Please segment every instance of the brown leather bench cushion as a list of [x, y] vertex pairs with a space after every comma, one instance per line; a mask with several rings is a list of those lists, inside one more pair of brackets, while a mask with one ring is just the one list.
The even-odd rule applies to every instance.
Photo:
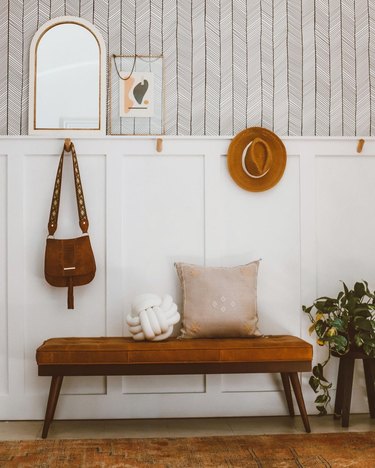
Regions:
[[132, 338], [116, 337], [84, 337], [52, 338], [47, 340], [37, 349], [36, 358], [39, 366], [47, 365], [114, 364], [181, 363], [240, 362], [286, 362], [290, 361], [305, 362], [312, 362], [312, 345], [297, 337], [286, 335], [275, 335], [257, 338], [219, 339], [204, 339], [182, 340], [171, 339], [163, 342], [135, 342]]

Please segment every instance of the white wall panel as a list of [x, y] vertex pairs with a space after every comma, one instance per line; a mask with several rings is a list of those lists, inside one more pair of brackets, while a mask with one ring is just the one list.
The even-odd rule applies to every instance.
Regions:
[[[224, 393], [253, 392], [260, 392], [280, 390], [282, 389], [282, 384], [280, 374], [257, 374], [259, 375], [250, 374], [246, 375], [242, 374], [227, 374], [222, 376], [221, 391]], [[234, 394], [233, 398], [235, 398]]]
[[317, 258], [318, 274], [318, 295], [334, 295], [341, 286], [339, 279], [352, 286], [355, 281], [366, 280], [370, 283], [371, 288], [375, 288], [374, 266], [375, 262], [375, 244], [374, 240], [375, 226], [375, 216], [372, 216], [372, 208], [375, 202], [375, 157], [361, 157], [357, 155], [343, 157], [337, 156], [322, 156], [317, 158], [317, 232], [318, 254]]
[[[316, 162], [317, 172], [317, 185], [316, 189], [317, 199], [317, 284], [318, 296], [336, 296], [338, 291], [342, 289], [342, 280], [346, 283], [348, 287], [352, 287], [356, 281], [367, 280], [371, 289], [375, 289], [375, 245], [374, 241], [375, 225], [375, 218], [372, 207], [375, 202], [375, 186], [374, 182], [375, 168], [375, 157], [347, 156], [332, 156], [326, 155], [318, 157]], [[354, 393], [352, 399], [352, 411], [363, 412], [367, 411], [367, 402], [363, 395], [365, 391], [365, 384], [362, 365], [359, 359], [355, 369], [355, 380]], [[334, 358], [327, 369], [327, 374], [336, 383], [338, 360]], [[325, 356], [325, 350], [318, 350], [319, 356]]]
[[[170, 293], [181, 303], [181, 293], [173, 263], [181, 261], [210, 265], [236, 265], [261, 258], [258, 293], [260, 328], [264, 334], [290, 333], [314, 342], [307, 332], [308, 324], [301, 311], [301, 303], [309, 304], [320, 294], [335, 294], [341, 278], [349, 283], [364, 278], [375, 288], [373, 232], [375, 225], [371, 207], [375, 198], [375, 139], [367, 139], [362, 156], [355, 155], [357, 139], [325, 139], [287, 138], [288, 161], [284, 176], [278, 185], [268, 192], [254, 193], [241, 190], [228, 175], [225, 154], [230, 139], [165, 137], [163, 154], [156, 153], [155, 139], [146, 137], [75, 139], [90, 222], [90, 234], [97, 262], [97, 275], [92, 283], [75, 289], [75, 310], [66, 309], [66, 289], [50, 287], [45, 281], [43, 272], [44, 250], [51, 196], [62, 142], [52, 138], [0, 137], [2, 146], [0, 158], [0, 419], [36, 419], [43, 418], [50, 379], [36, 376], [35, 350], [45, 339], [55, 336], [120, 336], [127, 333], [124, 318], [135, 295], [143, 292]], [[94, 377], [65, 379], [56, 418], [226, 416], [286, 414], [286, 407], [278, 375], [183, 376]], [[70, 163], [66, 157], [58, 237], [79, 235]], [[353, 411], [367, 412], [363, 372], [358, 365], [354, 386]], [[302, 379], [305, 398], [309, 412], [315, 414], [314, 395], [308, 385], [309, 372]], [[314, 363], [324, 355], [322, 347], [314, 346]], [[335, 381], [337, 363], [333, 361], [328, 373]]]
[[7, 295], [7, 155], [0, 155], [0, 394], [8, 394], [8, 325], [7, 316], [8, 312]]
[[223, 238], [223, 247], [222, 263], [228, 265], [242, 264], [261, 258], [258, 279], [258, 293], [259, 327], [264, 334], [279, 333], [299, 334], [300, 314], [300, 248], [299, 225], [299, 158], [289, 157], [284, 176], [278, 185], [269, 191], [260, 193], [247, 192], [239, 188], [231, 179], [226, 168], [226, 160], [222, 157], [222, 177], [218, 188], [219, 194], [218, 208], [221, 214], [221, 221], [218, 231]]
[[[138, 294], [151, 292], [161, 295], [168, 293], [180, 304], [181, 300], [178, 280], [173, 262], [183, 261], [204, 264], [204, 168], [202, 156], [172, 156], [127, 156], [123, 158], [122, 186], [123, 200], [123, 244], [122, 248], [123, 254], [124, 314], [130, 310], [131, 298]], [[150, 393], [156, 379], [126, 378], [124, 384], [124, 392]], [[155, 392], [166, 392], [181, 391], [181, 383], [178, 377], [159, 376], [155, 385]], [[192, 376], [184, 379], [186, 392], [202, 391], [202, 376]]]
[[[44, 155], [26, 154], [24, 163], [25, 193], [24, 208], [25, 206], [24, 220], [28, 234], [25, 238], [25, 361], [26, 389], [32, 393], [46, 388], [46, 379], [38, 379], [34, 353], [37, 346], [49, 337], [60, 336], [98, 336], [106, 334], [105, 321], [106, 316], [105, 301], [105, 159], [103, 155], [78, 155], [82, 182], [90, 225], [89, 232], [97, 265], [97, 274], [90, 284], [74, 288], [75, 307], [72, 311], [67, 309], [67, 288], [57, 288], [49, 285], [44, 279], [44, 252], [47, 233], [48, 218], [59, 155]], [[81, 232], [79, 228], [71, 156], [65, 155], [64, 170], [58, 226], [55, 238], [66, 238], [79, 236]], [[105, 391], [103, 378], [75, 380], [67, 378], [63, 385], [62, 393], [93, 393]]]
[[[242, 264], [261, 258], [258, 277], [258, 310], [260, 331], [265, 334], [287, 334], [300, 335], [300, 248], [299, 225], [299, 158], [291, 156], [288, 161], [284, 176], [280, 183], [270, 191], [262, 193], [250, 193], [242, 190], [231, 180], [226, 167], [226, 159], [222, 158], [222, 172], [220, 188], [220, 200], [221, 224], [218, 230], [223, 237], [223, 252], [222, 263], [228, 265]], [[275, 379], [272, 375], [262, 375], [254, 377], [253, 375], [224, 375], [222, 382], [222, 391], [269, 391], [280, 385], [279, 378]]]
[[202, 393], [206, 391], [205, 380], [205, 375], [178, 375], [176, 376], [129, 376], [124, 379], [124, 387], [123, 392], [127, 394], [176, 393]]
[[186, 261], [204, 263], [204, 213], [203, 158], [199, 156], [135, 156], [133, 157], [124, 157], [123, 166], [123, 253], [123, 270], [125, 310], [129, 309], [130, 304], [129, 299], [135, 295], [145, 292], [154, 292], [158, 294], [169, 293], [180, 302], [180, 290], [173, 262]]

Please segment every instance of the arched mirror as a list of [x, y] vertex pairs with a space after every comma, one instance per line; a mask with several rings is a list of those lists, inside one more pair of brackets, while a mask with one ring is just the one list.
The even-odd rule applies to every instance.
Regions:
[[29, 115], [29, 134], [50, 132], [63, 136], [73, 136], [88, 133], [105, 134], [106, 126], [105, 122], [106, 110], [106, 55], [104, 41], [100, 34], [92, 24], [80, 18], [72, 17], [61, 17], [50, 20], [39, 29], [33, 38], [30, 51], [30, 92]]

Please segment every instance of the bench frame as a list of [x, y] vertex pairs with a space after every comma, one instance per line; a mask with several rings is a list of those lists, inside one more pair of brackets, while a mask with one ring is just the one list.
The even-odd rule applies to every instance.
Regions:
[[306, 433], [311, 432], [309, 421], [297, 372], [311, 371], [311, 361], [268, 361], [266, 362], [229, 362], [175, 363], [171, 364], [165, 363], [139, 364], [59, 364], [38, 364], [38, 376], [52, 376], [42, 435], [42, 439], [47, 437], [50, 425], [53, 420], [64, 376], [112, 376], [119, 375], [123, 376], [138, 375], [168, 375], [201, 374], [256, 373], [280, 373], [290, 417], [295, 415], [292, 394], [292, 387], [297, 402]]

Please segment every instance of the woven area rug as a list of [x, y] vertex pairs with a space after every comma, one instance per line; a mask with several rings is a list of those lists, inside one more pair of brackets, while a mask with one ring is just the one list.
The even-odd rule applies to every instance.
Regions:
[[114, 468], [131, 467], [190, 468], [211, 467], [216, 468], [227, 467], [278, 467], [282, 468], [295, 467], [352, 467], [371, 468], [375, 467], [375, 432], [363, 433], [314, 434], [214, 437], [145, 439], [56, 440], [14, 441], [0, 442], [0, 467], [32, 468], [85, 467], [110, 467]]

